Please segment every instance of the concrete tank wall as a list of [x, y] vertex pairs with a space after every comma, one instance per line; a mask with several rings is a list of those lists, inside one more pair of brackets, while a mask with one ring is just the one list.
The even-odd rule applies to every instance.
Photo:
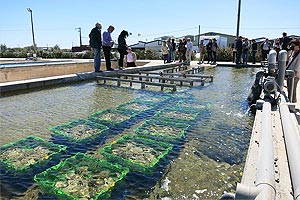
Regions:
[[[25, 80], [37, 78], [41, 78], [54, 76], [65, 75], [80, 73], [88, 72], [92, 72], [94, 71], [93, 62], [78, 62], [58, 63], [54, 63], [48, 62], [50, 63], [31, 66], [30, 65], [22, 66], [22, 65], [14, 67], [4, 67], [0, 68], [0, 83], [15, 81]], [[112, 61], [112, 67], [117, 69], [118, 65], [117, 61]], [[102, 61], [101, 66], [101, 70], [106, 70], [105, 63], [105, 61]], [[147, 64], [144, 62], [138, 62], [137, 65], [142, 65]]]

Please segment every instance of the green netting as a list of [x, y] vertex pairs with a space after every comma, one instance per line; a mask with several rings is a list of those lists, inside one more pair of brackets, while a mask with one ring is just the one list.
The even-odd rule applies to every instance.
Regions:
[[176, 106], [174, 107], [166, 108], [158, 112], [154, 115], [154, 117], [160, 120], [172, 121], [178, 123], [187, 123], [195, 120], [199, 113], [200, 112], [195, 109], [183, 109]]
[[206, 103], [200, 102], [197, 100], [181, 100], [176, 103], [176, 105], [179, 109], [186, 110], [194, 110], [192, 109], [199, 111], [205, 110], [208, 106]]
[[148, 173], [159, 161], [162, 158], [174, 147], [170, 144], [149, 139], [136, 136], [126, 135], [113, 142], [110, 145], [103, 148], [100, 151], [109, 161], [118, 163], [119, 164], [128, 167], [131, 171], [135, 171], [143, 173]]
[[147, 103], [143, 103], [136, 101], [131, 101], [133, 102], [126, 103], [121, 105], [116, 108], [116, 110], [120, 110], [124, 112], [127, 112], [139, 114], [140, 113], [148, 110], [153, 109], [153, 104]]
[[186, 123], [179, 123], [168, 121], [151, 119], [146, 121], [140, 126], [136, 129], [134, 131], [138, 134], [151, 136], [155, 136], [165, 141], [169, 141], [175, 139], [182, 138], [185, 134], [186, 130], [190, 127], [190, 125]]
[[149, 95], [146, 95], [139, 97], [134, 100], [137, 102], [146, 103], [150, 103], [154, 105], [158, 103], [160, 103], [170, 98], [169, 96], [164, 95], [160, 96], [156, 95], [148, 96]]
[[109, 128], [107, 126], [97, 123], [88, 120], [80, 119], [81, 120], [77, 120], [60, 125], [50, 128], [50, 130], [56, 134], [66, 137], [73, 141], [80, 142], [84, 140], [89, 140], [94, 138], [98, 136]]
[[5, 145], [0, 148], [0, 162], [4, 164], [8, 169], [12, 169], [20, 172], [31, 168], [34, 166], [40, 166], [46, 164], [51, 160], [60, 156], [61, 152], [67, 148], [61, 145], [54, 144], [50, 142], [47, 142], [40, 138], [31, 136], [20, 140], [16, 142], [10, 143]]
[[137, 113], [131, 112], [130, 111], [126, 112], [122, 111], [123, 110], [111, 109], [107, 109], [109, 110], [100, 111], [90, 115], [89, 119], [98, 123], [100, 122], [109, 123], [113, 125], [117, 125], [127, 121], [131, 119], [133, 117], [137, 115]]
[[129, 169], [118, 165], [112, 164], [104, 160], [97, 159], [81, 153], [77, 153], [77, 154], [54, 166], [39, 174], [35, 175], [34, 179], [41, 187], [46, 193], [54, 194], [60, 199], [98, 199], [109, 198], [112, 189], [118, 181], [122, 180], [129, 171]]

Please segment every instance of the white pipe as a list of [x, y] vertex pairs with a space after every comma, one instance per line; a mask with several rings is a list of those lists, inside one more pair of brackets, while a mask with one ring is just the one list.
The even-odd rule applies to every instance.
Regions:
[[284, 135], [287, 154], [288, 158], [288, 162], [290, 171], [292, 184], [293, 188], [294, 197], [296, 200], [300, 200], [300, 155], [299, 157], [300, 149], [300, 134], [298, 129], [294, 123], [290, 113], [287, 104], [281, 104], [279, 108], [280, 110], [281, 120], [282, 122]]
[[276, 194], [274, 173], [275, 169], [274, 168], [274, 156], [273, 147], [272, 128], [271, 105], [271, 103], [267, 101], [263, 102], [262, 119], [262, 125], [260, 138], [258, 159], [256, 163], [257, 170], [256, 177], [255, 186], [249, 186], [241, 184], [237, 185], [236, 195], [236, 199], [257, 199], [255, 200], [275, 199]]
[[278, 91], [282, 92], [283, 90], [285, 74], [286, 64], [287, 56], [287, 52], [286, 50], [282, 50], [279, 52], [278, 59], [278, 75], [277, 79], [278, 87]]

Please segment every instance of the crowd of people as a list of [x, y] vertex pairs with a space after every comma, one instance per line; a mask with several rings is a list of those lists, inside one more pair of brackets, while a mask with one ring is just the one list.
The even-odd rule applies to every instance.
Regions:
[[[193, 48], [193, 44], [191, 40], [191, 38], [187, 38], [179, 39], [179, 40], [178, 44], [176, 44], [174, 39], [168, 38], [167, 40], [162, 42], [161, 50], [162, 54], [162, 57], [165, 63], [175, 62], [176, 60], [176, 52], [178, 52], [178, 56], [179, 62], [182, 62], [189, 65], [192, 59]], [[205, 45], [203, 40], [202, 39], [199, 45], [199, 47], [200, 59], [199, 64], [204, 63], [205, 52], [206, 53], [207, 51], [208, 62], [206, 63], [216, 64], [217, 56], [217, 51], [218, 45], [216, 39], [212, 39], [210, 40], [209, 40], [208, 44]]]
[[[235, 39], [231, 46], [232, 53], [233, 63], [240, 64], [248, 64], [250, 54], [252, 58], [252, 64], [256, 64], [257, 57], [257, 53], [260, 52], [261, 54], [261, 61], [267, 61], [269, 52], [273, 49], [277, 52], [277, 61], [278, 59], [278, 55], [281, 50], [286, 50], [288, 55], [287, 66], [287, 70], [293, 70], [295, 75], [294, 80], [294, 86], [290, 86], [292, 85], [288, 78], [287, 84], [288, 92], [294, 91], [290, 101], [295, 102], [297, 101], [296, 96], [297, 85], [299, 81], [300, 77], [300, 66], [299, 43], [299, 39], [292, 39], [288, 37], [286, 32], [283, 32], [281, 38], [276, 38], [273, 43], [267, 38], [259, 45], [255, 39], [250, 40], [241, 36]], [[189, 64], [191, 60], [191, 54], [193, 49], [193, 45], [190, 38], [185, 39], [185, 38], [179, 40], [178, 44], [174, 43], [174, 39], [169, 38], [168, 40], [162, 42], [161, 50], [164, 63], [169, 63], [176, 60], [174, 52], [176, 48], [179, 56], [179, 61], [184, 63]], [[209, 40], [205, 45], [203, 40], [200, 41], [199, 46], [199, 64], [204, 63], [205, 56], [207, 60], [207, 63], [216, 64], [217, 52], [218, 46], [217, 42], [215, 38]]]
[[[293, 96], [290, 102], [296, 102], [297, 85], [300, 78], [300, 66], [299, 43], [299, 39], [292, 39], [287, 36], [287, 33], [283, 32], [281, 38], [276, 38], [273, 43], [267, 38], [260, 44], [260, 50], [258, 44], [255, 39], [250, 40], [241, 36], [235, 39], [231, 46], [233, 60], [231, 62], [238, 64], [248, 64], [249, 56], [251, 52], [252, 64], [256, 64], [256, 56], [259, 51], [261, 52], [261, 60], [263, 61], [267, 60], [270, 50], [274, 49], [278, 53], [282, 50], [286, 50], [288, 55], [287, 66], [287, 70], [294, 70], [294, 86], [292, 87], [290, 82], [287, 83], [288, 91], [293, 91]], [[114, 26], [110, 25], [107, 30], [101, 33], [102, 26], [98, 21], [89, 34], [90, 42], [90, 46], [94, 53], [94, 66], [95, 72], [101, 72], [101, 49], [103, 49], [106, 65], [106, 70], [110, 71], [114, 70], [111, 66], [111, 50], [114, 42], [110, 34], [115, 30]], [[176, 62], [176, 52], [178, 52], [178, 56], [179, 62], [190, 65], [193, 49], [193, 44], [190, 38], [179, 39], [179, 43], [176, 43], [174, 38], [168, 38], [167, 40], [162, 42], [161, 50], [164, 63]], [[135, 66], [136, 56], [132, 49], [126, 44], [126, 38], [130, 35], [126, 30], [122, 30], [118, 37], [118, 49], [119, 55], [118, 66], [121, 71], [124, 67], [124, 61], [129, 68]], [[205, 55], [207, 55], [207, 63], [216, 64], [218, 44], [215, 38], [209, 40], [205, 45], [203, 40], [200, 41], [199, 46], [199, 64], [204, 63]]]
[[[94, 53], [94, 69], [96, 73], [101, 72], [102, 72], [101, 67], [101, 50], [103, 50], [106, 66], [106, 70], [108, 71], [112, 71], [114, 70], [111, 65], [111, 51], [114, 44], [114, 40], [112, 39], [111, 34], [115, 29], [115, 27], [111, 25], [107, 28], [108, 29], [102, 33], [104, 34], [101, 33], [102, 29], [102, 27], [101, 23], [97, 22], [94, 27], [91, 31], [89, 35], [90, 41], [90, 46], [92, 49]], [[132, 67], [137, 65], [135, 65], [136, 60], [136, 56], [135, 54], [127, 44], [126, 39], [129, 35], [128, 31], [124, 30], [119, 34], [118, 39], [118, 47], [117, 49], [119, 53], [119, 55], [118, 66], [121, 71], [124, 67], [124, 60], [128, 67]]]
[[[288, 92], [293, 94], [291, 97], [290, 102], [294, 103], [297, 102], [297, 87], [300, 77], [300, 66], [299, 43], [299, 39], [293, 39], [288, 37], [286, 32], [283, 32], [281, 38], [276, 38], [273, 43], [267, 38], [260, 44], [261, 56], [261, 61], [267, 61], [270, 50], [275, 50], [277, 54], [276, 58], [278, 62], [278, 56], [280, 51], [283, 50], [287, 51], [287, 64], [286, 69], [294, 71], [294, 85], [292, 86], [291, 80], [287, 78], [287, 86]], [[258, 51], [258, 43], [253, 39], [250, 44], [247, 38], [238, 37], [235, 41], [232, 46], [233, 58], [233, 62], [237, 64], [247, 64], [248, 60], [249, 51], [251, 50], [253, 64], [257, 63], [256, 62], [256, 54]]]

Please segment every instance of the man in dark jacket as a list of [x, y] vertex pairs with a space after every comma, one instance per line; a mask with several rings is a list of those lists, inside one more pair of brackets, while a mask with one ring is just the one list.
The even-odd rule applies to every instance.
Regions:
[[95, 26], [91, 31], [89, 35], [90, 41], [90, 46], [93, 50], [94, 54], [94, 66], [95, 72], [103, 72], [100, 70], [101, 64], [101, 48], [102, 44], [101, 31], [102, 26], [98, 21]]

